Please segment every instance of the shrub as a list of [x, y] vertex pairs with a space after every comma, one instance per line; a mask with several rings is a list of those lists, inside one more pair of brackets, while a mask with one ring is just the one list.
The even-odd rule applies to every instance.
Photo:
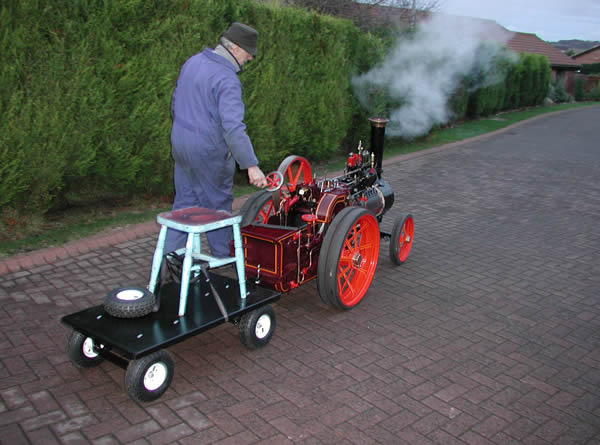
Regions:
[[569, 96], [565, 89], [564, 81], [560, 78], [557, 77], [552, 83], [549, 95], [553, 102], [558, 103], [566, 102], [569, 100]]
[[539, 55], [535, 55], [537, 62], [537, 70], [536, 93], [534, 105], [538, 105], [541, 104], [548, 94], [550, 86], [551, 73], [551, 69], [550, 64], [546, 56]]
[[[504, 51], [493, 51], [494, 57], [485, 62], [485, 66], [477, 67], [468, 79], [472, 92], [469, 98], [467, 112], [468, 116], [476, 118], [493, 114], [504, 109], [511, 100], [511, 95], [518, 93], [518, 88], [510, 85], [509, 82], [515, 82], [516, 76], [509, 77], [515, 72], [515, 58], [513, 53], [505, 49]], [[482, 50], [485, 51], [485, 45], [482, 45]]]
[[596, 101], [600, 101], [600, 81], [599, 81], [595, 88], [587, 94], [586, 98], [589, 100]]
[[522, 62], [523, 68], [519, 91], [520, 101], [520, 106], [528, 106], [533, 105], [535, 101], [534, 99], [536, 95], [534, 85], [535, 75], [534, 68], [534, 59], [531, 54], [527, 54], [523, 53], [521, 56], [520, 64]]
[[505, 80], [506, 86], [503, 110], [515, 109], [520, 106], [520, 84], [524, 69], [522, 64], [517, 63], [509, 67]]
[[594, 63], [592, 64], [583, 64], [581, 70], [582, 74], [599, 74], [600, 72], [600, 63]]
[[469, 93], [464, 80], [459, 87], [450, 98], [449, 102], [449, 106], [452, 111], [453, 117], [453, 121], [460, 121], [466, 117], [469, 100]]
[[468, 106], [468, 113], [469, 117], [477, 118], [490, 115], [502, 109], [505, 91], [505, 86], [503, 82], [501, 82], [479, 89], [470, 96]]
[[574, 84], [574, 97], [576, 101], [581, 101], [585, 99], [585, 79], [581, 76], [576, 76]]

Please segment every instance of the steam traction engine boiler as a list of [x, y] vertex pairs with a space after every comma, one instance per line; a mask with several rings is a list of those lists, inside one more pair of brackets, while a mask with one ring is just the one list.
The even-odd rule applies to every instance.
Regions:
[[285, 292], [316, 278], [318, 290], [323, 302], [342, 309], [349, 309], [360, 302], [369, 288], [377, 265], [381, 238], [390, 239], [389, 256], [396, 265], [401, 265], [408, 257], [413, 241], [414, 224], [411, 214], [402, 214], [396, 219], [391, 233], [381, 232], [379, 226], [383, 215], [394, 203], [394, 193], [382, 176], [383, 140], [387, 119], [371, 118], [371, 151], [365, 150], [360, 142], [356, 153], [349, 154], [343, 175], [329, 179], [313, 179], [310, 165], [304, 157], [288, 156], [276, 171], [268, 175], [269, 189], [252, 194], [242, 209], [242, 235], [244, 250], [246, 277], [262, 286]]

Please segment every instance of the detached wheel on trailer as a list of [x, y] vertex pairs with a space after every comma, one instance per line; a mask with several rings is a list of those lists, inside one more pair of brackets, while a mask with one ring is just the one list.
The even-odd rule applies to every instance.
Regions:
[[271, 305], [267, 304], [243, 315], [240, 320], [239, 325], [239, 331], [241, 342], [250, 349], [255, 349], [266, 346], [269, 342], [274, 332], [276, 326], [275, 313]]
[[369, 288], [377, 266], [380, 243], [380, 235], [378, 222], [372, 212], [360, 207], [347, 207], [335, 216], [324, 237], [318, 262], [317, 279], [318, 290], [323, 302], [342, 309], [350, 309], [360, 303]]
[[98, 365], [104, 360], [95, 349], [95, 345], [93, 339], [82, 334], [76, 331], [72, 331], [68, 338], [66, 351], [69, 358], [74, 365], [80, 368], [90, 368]]
[[172, 380], [174, 372], [174, 364], [170, 354], [165, 350], [160, 350], [141, 358], [131, 361], [127, 367], [125, 377], [125, 388], [130, 397], [139, 402], [148, 402], [158, 399], [168, 388]]
[[135, 318], [144, 316], [152, 312], [155, 304], [155, 295], [146, 288], [138, 287], [128, 287], [115, 289], [111, 291], [105, 296], [104, 303], [104, 309], [108, 314], [118, 318]]
[[390, 258], [395, 265], [402, 265], [408, 258], [412, 246], [414, 233], [414, 222], [411, 214], [400, 214], [395, 221], [391, 234], [389, 249], [389, 254]]

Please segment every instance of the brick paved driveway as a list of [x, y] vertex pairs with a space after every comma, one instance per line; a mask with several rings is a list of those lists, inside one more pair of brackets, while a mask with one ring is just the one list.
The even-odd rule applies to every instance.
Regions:
[[123, 285], [145, 284], [155, 238], [146, 237], [35, 268], [0, 276], [0, 442], [7, 444], [35, 443], [154, 444], [431, 444], [600, 444], [600, 144], [597, 137], [600, 107], [546, 116], [484, 139], [407, 158], [384, 167], [396, 195], [396, 205], [383, 221], [388, 229], [395, 213], [410, 211], [415, 216], [416, 236], [410, 260], [399, 269], [391, 266], [384, 243], [374, 283], [363, 304], [350, 312], [340, 312], [321, 304], [313, 283], [295, 290], [276, 305], [278, 328], [268, 348], [250, 352], [240, 344], [235, 327], [225, 325], [172, 347], [177, 371], [172, 386], [160, 400], [144, 405], [135, 404], [123, 391], [124, 371], [109, 363], [85, 371], [72, 367], [64, 352], [66, 329], [57, 323], [61, 316], [101, 302], [106, 290]]

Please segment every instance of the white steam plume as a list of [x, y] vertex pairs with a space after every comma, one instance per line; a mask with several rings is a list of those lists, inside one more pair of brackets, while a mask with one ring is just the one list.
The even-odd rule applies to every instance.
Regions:
[[[488, 85], [503, 79], [491, 77], [492, 61], [505, 52], [503, 45], [512, 34], [495, 24], [467, 18], [437, 14], [432, 19], [419, 25], [413, 36], [399, 41], [382, 63], [370, 71], [352, 79], [355, 93], [365, 108], [370, 108], [371, 93], [375, 90], [385, 90], [391, 99], [399, 103], [397, 108], [389, 111], [390, 122], [386, 130], [386, 135], [413, 138], [426, 134], [434, 125], [447, 123], [452, 117], [447, 101], [455, 91], [464, 77], [476, 70], [483, 73]], [[475, 89], [486, 85], [475, 85]]]

